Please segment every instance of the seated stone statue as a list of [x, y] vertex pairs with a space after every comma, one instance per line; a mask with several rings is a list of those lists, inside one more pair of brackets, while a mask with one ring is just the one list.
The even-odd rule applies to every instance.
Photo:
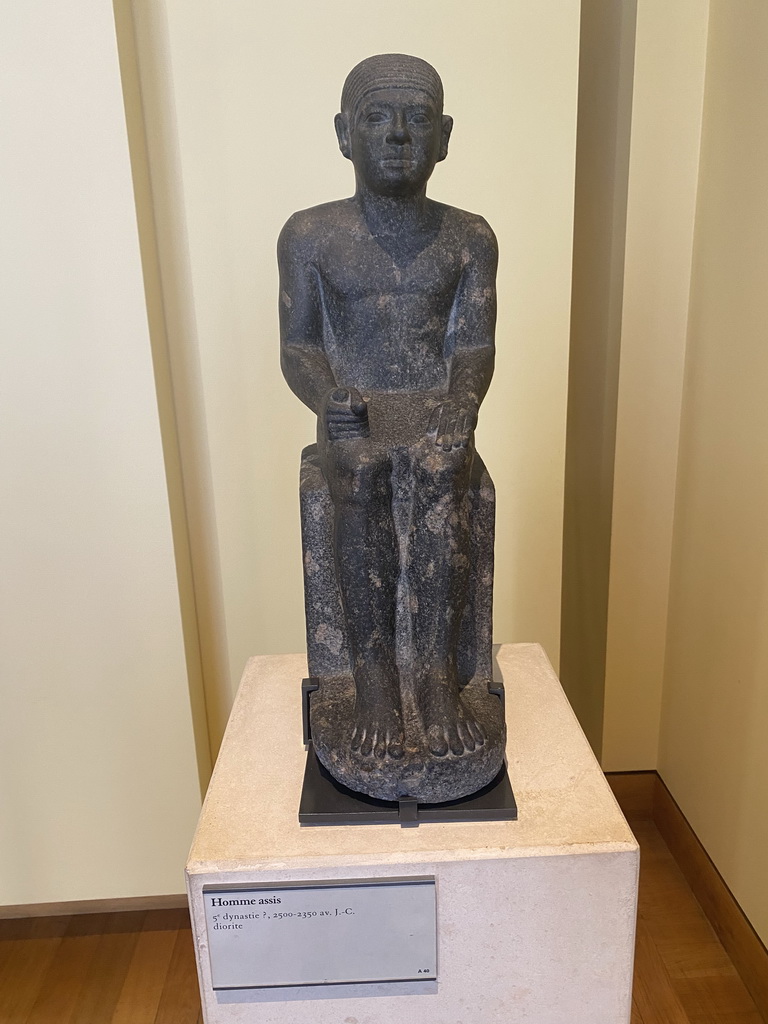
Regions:
[[[499, 698], [488, 693], [488, 679], [475, 680], [474, 692], [459, 674], [461, 628], [471, 581], [469, 491], [475, 457], [474, 430], [494, 365], [496, 240], [484, 218], [427, 199], [426, 184], [437, 162], [446, 157], [453, 119], [443, 114], [443, 85], [433, 67], [418, 58], [394, 54], [368, 57], [348, 74], [335, 124], [341, 153], [354, 164], [355, 196], [293, 214], [278, 240], [282, 370], [293, 392], [317, 414], [317, 461], [332, 502], [332, 546], [352, 678], [325, 681], [312, 700], [312, 734], [319, 758], [348, 787], [390, 800], [407, 795], [430, 801], [456, 799], [492, 781], [503, 763], [504, 725]], [[483, 641], [490, 644], [490, 620]]]

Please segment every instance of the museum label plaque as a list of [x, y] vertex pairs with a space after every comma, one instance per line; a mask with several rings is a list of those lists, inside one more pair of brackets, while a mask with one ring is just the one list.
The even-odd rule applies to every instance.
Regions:
[[436, 900], [434, 876], [402, 879], [314, 882], [282, 887], [205, 887], [203, 893], [213, 986], [214, 990], [330, 984], [425, 980], [436, 980]]

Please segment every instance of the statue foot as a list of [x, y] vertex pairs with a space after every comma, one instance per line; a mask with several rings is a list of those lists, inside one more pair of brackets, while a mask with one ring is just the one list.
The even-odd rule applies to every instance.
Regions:
[[363, 757], [371, 757], [381, 760], [387, 758], [402, 759], [404, 752], [403, 731], [399, 714], [391, 708], [385, 709], [355, 705], [354, 720], [351, 738], [351, 750], [360, 752]]
[[441, 757], [447, 756], [449, 752], [457, 756], [479, 749], [486, 741], [482, 727], [461, 708], [454, 722], [439, 724], [433, 724], [427, 727], [427, 742], [430, 752], [436, 756]]
[[422, 701], [422, 715], [424, 723], [427, 745], [431, 753], [438, 757], [444, 757], [451, 753], [457, 756], [479, 749], [485, 743], [486, 737], [484, 729], [475, 719], [461, 701], [457, 687], [451, 687], [445, 679], [428, 688]]

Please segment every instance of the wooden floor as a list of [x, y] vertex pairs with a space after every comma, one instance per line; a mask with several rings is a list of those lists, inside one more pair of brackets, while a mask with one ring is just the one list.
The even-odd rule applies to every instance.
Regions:
[[0, 921], [0, 1023], [5, 1024], [147, 1024], [197, 1024], [202, 1021], [188, 912], [184, 910], [148, 911]]
[[[184, 910], [153, 911], [0, 921], [0, 1024], [202, 1024], [188, 916]], [[765, 1024], [652, 822], [645, 820], [631, 823], [642, 849], [642, 860], [635, 983], [632, 1024]]]
[[654, 824], [649, 820], [630, 822], [641, 847], [641, 869], [632, 1024], [766, 1024], [716, 936]]

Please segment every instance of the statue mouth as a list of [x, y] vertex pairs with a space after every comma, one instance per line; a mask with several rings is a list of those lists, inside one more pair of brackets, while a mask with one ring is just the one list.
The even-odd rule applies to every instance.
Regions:
[[382, 161], [383, 166], [397, 168], [406, 168], [411, 166], [413, 162], [410, 158], [389, 158]]

